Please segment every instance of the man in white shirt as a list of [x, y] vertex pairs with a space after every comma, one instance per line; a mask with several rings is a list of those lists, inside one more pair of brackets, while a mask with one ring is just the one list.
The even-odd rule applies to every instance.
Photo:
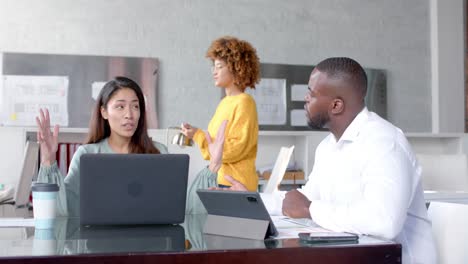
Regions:
[[[367, 91], [367, 77], [362, 67], [354, 60], [347, 58], [329, 58], [319, 63], [312, 72], [308, 84], [309, 90], [305, 98], [305, 108], [309, 126], [315, 128], [328, 128], [331, 133], [319, 145], [316, 150], [314, 167], [305, 186], [299, 189], [286, 192], [278, 191], [272, 194], [262, 194], [262, 199], [271, 214], [282, 214], [295, 218], [311, 218], [320, 226], [335, 231], [342, 231], [375, 236], [393, 240], [401, 244], [403, 249], [403, 263], [436, 263], [436, 256], [430, 221], [427, 216], [421, 181], [421, 169], [402, 131], [366, 108], [364, 99]], [[227, 176], [233, 185], [231, 190], [246, 190], [241, 184]]]

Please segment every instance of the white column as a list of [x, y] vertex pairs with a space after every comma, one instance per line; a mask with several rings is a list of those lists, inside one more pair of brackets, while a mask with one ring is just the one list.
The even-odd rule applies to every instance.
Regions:
[[465, 107], [464, 76], [464, 9], [464, 0], [430, 0], [431, 57], [432, 111], [432, 133], [464, 132]]

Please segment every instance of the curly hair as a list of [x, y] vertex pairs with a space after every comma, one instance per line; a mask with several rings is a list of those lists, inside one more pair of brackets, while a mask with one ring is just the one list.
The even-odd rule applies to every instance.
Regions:
[[255, 90], [255, 84], [260, 81], [260, 63], [254, 47], [249, 42], [229, 36], [225, 36], [213, 41], [205, 56], [213, 61], [218, 59], [223, 61], [227, 64], [229, 71], [234, 75], [234, 84], [236, 85], [244, 91], [248, 86]]

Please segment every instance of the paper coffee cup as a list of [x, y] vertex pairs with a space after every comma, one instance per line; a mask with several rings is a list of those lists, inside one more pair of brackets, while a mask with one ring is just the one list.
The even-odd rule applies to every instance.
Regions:
[[35, 229], [48, 229], [53, 228], [54, 222], [56, 215], [57, 206], [56, 201], [59, 188], [57, 184], [43, 183], [36, 183], [32, 186], [33, 202], [33, 211], [35, 222]]

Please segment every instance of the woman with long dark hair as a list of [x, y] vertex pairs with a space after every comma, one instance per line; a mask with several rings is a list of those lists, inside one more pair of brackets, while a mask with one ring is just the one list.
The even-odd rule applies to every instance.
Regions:
[[72, 158], [67, 176], [63, 178], [56, 163], [56, 153], [58, 149], [58, 138], [59, 128], [57, 124], [51, 133], [49, 113], [47, 109], [41, 109], [36, 121], [38, 126], [37, 139], [40, 144], [41, 164], [38, 176], [38, 182], [57, 183], [60, 187], [58, 198], [58, 215], [79, 216], [79, 208], [80, 156], [85, 153], [152, 153], [156, 154], [167, 153], [167, 148], [162, 144], [151, 140], [147, 133], [146, 113], [143, 92], [137, 83], [127, 77], [115, 77], [114, 79], [106, 83], [97, 98], [90, 122], [88, 136], [85, 144], [79, 147]]

